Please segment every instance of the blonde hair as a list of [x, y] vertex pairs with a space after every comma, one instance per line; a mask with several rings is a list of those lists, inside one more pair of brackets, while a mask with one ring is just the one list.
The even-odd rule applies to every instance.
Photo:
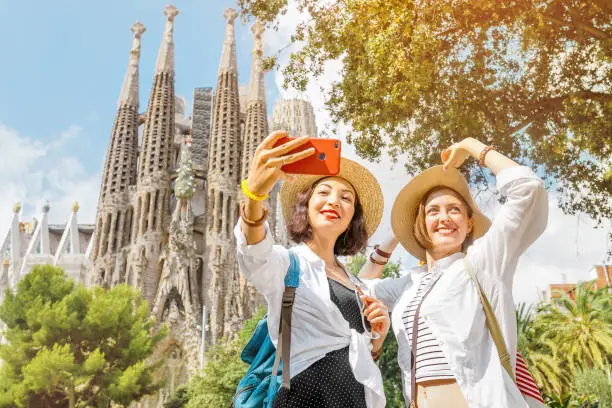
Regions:
[[[473, 209], [468, 204], [461, 194], [460, 194], [455, 190], [449, 187], [443, 186], [435, 186], [424, 194], [423, 197], [419, 203], [414, 225], [414, 233], [417, 243], [422, 247], [427, 250], [431, 249], [433, 247], [433, 243], [430, 238], [427, 230], [425, 218], [426, 218], [425, 206], [430, 195], [441, 190], [449, 190], [453, 192], [456, 197], [460, 199], [462, 203], [466, 206], [469, 218], [471, 219], [473, 215]], [[462, 244], [462, 251], [465, 251], [473, 242], [470, 232]]]

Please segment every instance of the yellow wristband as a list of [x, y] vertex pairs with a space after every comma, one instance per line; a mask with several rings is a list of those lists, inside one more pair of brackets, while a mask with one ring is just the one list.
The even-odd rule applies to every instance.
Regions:
[[244, 194], [250, 199], [256, 201], [263, 201], [267, 199], [268, 198], [268, 194], [260, 195], [258, 195], [250, 191], [247, 186], [247, 179], [243, 180], [241, 184], [241, 188]]

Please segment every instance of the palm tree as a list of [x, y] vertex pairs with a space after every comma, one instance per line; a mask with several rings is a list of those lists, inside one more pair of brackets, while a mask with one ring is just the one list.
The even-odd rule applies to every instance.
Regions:
[[567, 295], [544, 307], [532, 324], [541, 343], [548, 344], [554, 344], [558, 351], [557, 355], [567, 361], [567, 366], [573, 374], [577, 368], [603, 368], [606, 364], [612, 362], [612, 309], [610, 305], [611, 298], [607, 289], [596, 289], [591, 281], [577, 286], [571, 296]]
[[541, 341], [536, 332], [535, 327], [535, 322], [539, 317], [534, 306], [522, 303], [518, 305], [516, 312], [518, 339], [517, 345], [519, 351], [523, 356], [531, 374], [538, 385], [544, 393], [550, 396], [561, 395], [565, 392], [570, 389], [571, 375], [568, 370], [563, 367], [563, 359], [559, 358], [559, 348], [554, 342], [546, 341]]

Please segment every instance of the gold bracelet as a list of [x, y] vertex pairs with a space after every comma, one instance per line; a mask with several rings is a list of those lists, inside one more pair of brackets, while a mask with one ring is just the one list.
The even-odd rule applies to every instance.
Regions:
[[268, 194], [260, 195], [254, 193], [249, 190], [247, 186], [247, 179], [244, 179], [241, 184], [241, 188], [244, 194], [250, 199], [254, 201], [263, 201], [267, 199], [268, 198]]

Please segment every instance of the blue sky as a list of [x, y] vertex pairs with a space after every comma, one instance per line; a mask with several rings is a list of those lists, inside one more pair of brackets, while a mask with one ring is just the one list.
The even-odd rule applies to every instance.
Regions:
[[[61, 0], [52, 2], [27, 0], [17, 1], [0, 0], [0, 36], [5, 39], [0, 66], [0, 123], [32, 141], [46, 145], [64, 138], [60, 152], [53, 152], [55, 157], [69, 151], [72, 157], [82, 164], [84, 175], [98, 174], [102, 167], [115, 113], [116, 104], [127, 65], [132, 37], [130, 27], [137, 19], [147, 27], [142, 39], [140, 70], [140, 110], [145, 111], [153, 76], [154, 67], [165, 24], [164, 8], [167, 1], [149, 0], [92, 2]], [[194, 87], [215, 86], [225, 24], [223, 13], [226, 8], [234, 5], [233, 1], [174, 1], [180, 12], [175, 22], [176, 94], [186, 98], [189, 113]], [[249, 27], [244, 25], [237, 19], [236, 30], [240, 83], [248, 82], [251, 61], [252, 37]], [[277, 94], [273, 79], [268, 75], [269, 103], [273, 102]]]
[[[50, 222], [63, 224], [69, 216], [72, 200], [80, 202], [79, 222], [92, 223], [95, 217], [100, 178], [120, 90], [128, 62], [132, 36], [130, 27], [137, 19], [147, 27], [142, 39], [140, 67], [140, 111], [146, 110], [156, 58], [165, 23], [163, 11], [168, 2], [160, 0], [108, 0], [101, 2], [62, 0], [51, 2], [40, 0], [0, 0], [0, 37], [3, 41], [0, 62], [0, 240], [4, 239], [11, 217], [11, 209], [16, 200], [23, 203], [22, 220], [38, 216], [41, 203], [48, 199], [51, 205]], [[608, 228], [596, 230], [588, 217], [563, 215], [557, 207], [555, 196], [551, 194], [549, 224], [545, 233], [525, 254], [520, 261], [514, 287], [516, 299], [531, 301], [537, 299], [536, 292], [552, 282], [588, 279], [591, 266], [602, 261], [606, 250]], [[234, 6], [234, 1], [192, 0], [176, 1], [180, 13], [175, 20], [176, 94], [186, 98], [188, 115], [191, 110], [192, 93], [195, 87], [216, 86], [217, 69], [224, 35], [224, 9]], [[319, 130], [334, 126], [324, 104], [326, 90], [340, 77], [341, 63], [334, 61], [326, 65], [324, 75], [309, 84], [307, 91], [299, 94], [278, 88], [283, 79], [281, 72], [270, 72], [265, 79], [269, 109], [279, 96], [306, 98], [313, 104]], [[364, 163], [380, 181], [384, 193], [385, 211], [381, 225], [372, 239], [373, 243], [383, 241], [390, 233], [390, 210], [397, 191], [411, 178], [400, 165], [393, 167], [387, 159], [377, 163]], [[280, 23], [279, 30], [264, 33], [264, 52], [268, 55], [285, 46], [300, 16], [292, 7]], [[236, 31], [240, 84], [247, 84], [251, 63], [252, 37], [250, 28], [237, 20]], [[404, 250], [398, 249], [393, 256], [408, 268], [416, 263]], [[343, 154], [359, 161], [350, 145], [344, 144]], [[486, 213], [492, 217], [498, 209], [489, 204]], [[279, 59], [281, 66], [287, 61], [288, 52], [283, 52]], [[339, 134], [343, 137], [347, 128], [339, 125]]]

